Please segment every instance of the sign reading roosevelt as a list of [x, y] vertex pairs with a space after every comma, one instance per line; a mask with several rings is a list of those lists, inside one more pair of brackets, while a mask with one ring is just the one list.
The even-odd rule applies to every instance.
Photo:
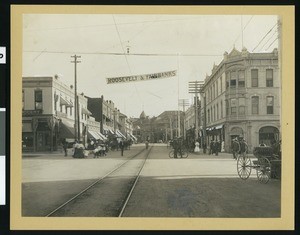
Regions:
[[112, 84], [128, 82], [145, 81], [156, 79], [160, 79], [165, 78], [176, 76], [176, 70], [172, 71], [170, 71], [158, 73], [149, 74], [141, 75], [137, 75], [121, 77], [106, 78], [107, 80], [107, 84]]

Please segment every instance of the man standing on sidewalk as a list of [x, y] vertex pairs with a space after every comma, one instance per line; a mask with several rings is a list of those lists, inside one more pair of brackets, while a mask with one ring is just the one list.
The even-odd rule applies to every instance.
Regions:
[[62, 139], [64, 140], [62, 142], [65, 155], [63, 156], [67, 156], [67, 155], [68, 141], [67, 143], [66, 139]]
[[123, 156], [124, 147], [124, 143], [123, 140], [121, 140], [119, 145], [120, 145], [121, 152], [121, 156]]

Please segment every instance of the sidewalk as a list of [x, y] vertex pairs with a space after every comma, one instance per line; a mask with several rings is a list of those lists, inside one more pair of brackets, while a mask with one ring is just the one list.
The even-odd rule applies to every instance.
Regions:
[[[67, 156], [64, 156], [64, 151], [42, 152], [38, 152], [32, 153], [34, 152], [28, 152], [22, 153], [22, 158], [36, 158], [55, 159], [68, 159], [68, 158], [72, 159], [76, 159], [78, 158], [73, 158], [73, 153], [71, 147], [69, 150], [68, 148], [68, 152]], [[116, 151], [109, 151], [107, 154], [107, 156], [103, 156], [99, 157], [99, 159], [104, 158], [114, 158], [121, 157], [123, 158], [131, 156], [135, 154], [139, 151], [143, 149], [142, 148], [137, 146], [131, 146], [130, 150], [124, 150], [123, 155], [124, 156], [121, 156], [121, 152], [120, 150]], [[92, 153], [91, 152], [87, 158], [80, 158], [83, 159], [92, 159], [94, 158], [94, 154]]]
[[[208, 152], [210, 151], [207, 151], [204, 155], [203, 150], [204, 149], [200, 149], [200, 152], [196, 153], [195, 152], [189, 153], [189, 159], [190, 157], [192, 158], [209, 159], [233, 159], [233, 154], [231, 153], [219, 152], [217, 156], [214, 154], [209, 155]], [[248, 154], [248, 157], [252, 158], [254, 157], [253, 154]]]

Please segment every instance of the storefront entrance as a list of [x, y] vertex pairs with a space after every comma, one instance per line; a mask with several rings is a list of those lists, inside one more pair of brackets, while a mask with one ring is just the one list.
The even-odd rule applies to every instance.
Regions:
[[51, 145], [50, 132], [48, 131], [37, 131], [37, 143], [36, 141], [37, 145], [37, 151], [50, 151], [51, 149]]

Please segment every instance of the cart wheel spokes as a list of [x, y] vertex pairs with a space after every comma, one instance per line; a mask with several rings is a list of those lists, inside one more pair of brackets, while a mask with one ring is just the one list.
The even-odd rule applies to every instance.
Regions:
[[259, 164], [256, 170], [257, 170], [257, 176], [259, 181], [263, 183], [267, 183], [269, 181], [271, 174], [271, 166], [270, 162], [267, 158], [263, 157], [262, 157], [258, 160], [258, 164]]
[[252, 163], [250, 158], [246, 155], [240, 155], [237, 160], [237, 171], [240, 178], [244, 180], [248, 179], [251, 174], [252, 167]]

